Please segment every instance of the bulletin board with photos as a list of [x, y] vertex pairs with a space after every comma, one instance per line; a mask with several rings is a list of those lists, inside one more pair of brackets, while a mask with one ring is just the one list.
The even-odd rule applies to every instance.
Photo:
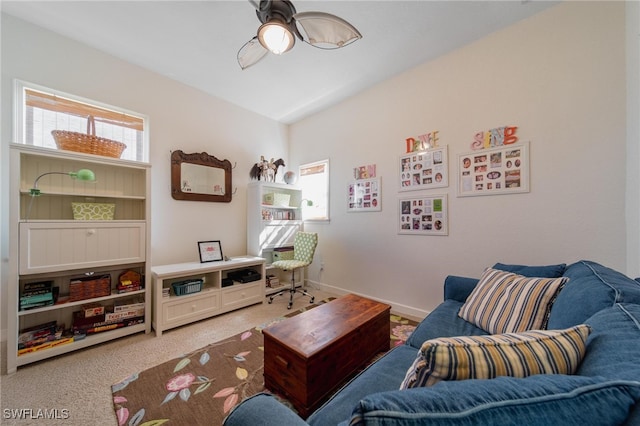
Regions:
[[426, 149], [425, 151], [413, 152], [402, 155], [399, 159], [399, 167], [400, 191], [420, 190], [433, 188], [448, 187], [448, 163], [447, 146]]
[[448, 228], [447, 195], [441, 195], [408, 197], [399, 199], [399, 234], [422, 235], [448, 235]]
[[373, 178], [371, 179], [365, 179], [357, 180], [348, 184], [348, 190], [347, 211], [352, 212], [381, 211], [381, 182], [380, 178]]
[[507, 145], [495, 148], [484, 149], [461, 154], [458, 157], [458, 196], [474, 196], [529, 192], [529, 142]]

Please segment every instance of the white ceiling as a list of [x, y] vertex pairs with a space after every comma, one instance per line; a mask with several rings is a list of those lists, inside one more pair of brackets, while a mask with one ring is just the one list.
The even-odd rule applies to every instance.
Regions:
[[528, 0], [494, 1], [448, 1], [404, 0], [370, 1], [366, 0], [330, 1], [292, 0], [298, 12], [321, 11], [337, 15], [353, 24], [364, 37], [341, 50], [321, 50], [299, 41], [290, 52], [280, 56], [270, 55], [252, 67], [241, 71], [235, 56], [241, 46], [255, 35], [259, 24], [253, 6], [246, 0], [212, 1], [3, 1], [0, 5], [3, 12], [61, 34], [265, 116], [284, 123], [291, 123], [334, 104], [377, 83], [464, 45], [551, 6], [557, 2]]

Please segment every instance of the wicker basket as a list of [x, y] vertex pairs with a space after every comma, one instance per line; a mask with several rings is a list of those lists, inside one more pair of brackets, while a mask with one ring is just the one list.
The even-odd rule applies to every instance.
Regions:
[[51, 132], [57, 145], [58, 149], [92, 154], [116, 158], [119, 158], [126, 147], [126, 144], [108, 139], [95, 136], [95, 121], [93, 116], [89, 116], [87, 123], [87, 134], [60, 130], [54, 130]]

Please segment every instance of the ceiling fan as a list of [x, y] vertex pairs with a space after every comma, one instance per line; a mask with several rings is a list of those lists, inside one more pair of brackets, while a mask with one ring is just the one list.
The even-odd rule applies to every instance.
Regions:
[[256, 14], [262, 25], [258, 29], [257, 34], [240, 49], [237, 55], [238, 63], [243, 70], [262, 60], [269, 51], [276, 54], [283, 54], [294, 46], [296, 37], [312, 46], [324, 49], [335, 49], [343, 47], [363, 37], [358, 30], [342, 18], [328, 13], [314, 11], [297, 13], [293, 4], [288, 0], [258, 0], [248, 0], [256, 9]]

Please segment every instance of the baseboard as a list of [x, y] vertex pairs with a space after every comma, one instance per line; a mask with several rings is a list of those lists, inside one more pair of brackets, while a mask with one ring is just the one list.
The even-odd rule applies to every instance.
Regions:
[[416, 321], [420, 321], [430, 313], [430, 311], [402, 304], [389, 300], [377, 298], [370, 295], [355, 292], [339, 287], [306, 279], [305, 283], [315, 289], [339, 295], [354, 294], [372, 299], [382, 303], [385, 303], [391, 306], [391, 311], [396, 314], [403, 316]]

